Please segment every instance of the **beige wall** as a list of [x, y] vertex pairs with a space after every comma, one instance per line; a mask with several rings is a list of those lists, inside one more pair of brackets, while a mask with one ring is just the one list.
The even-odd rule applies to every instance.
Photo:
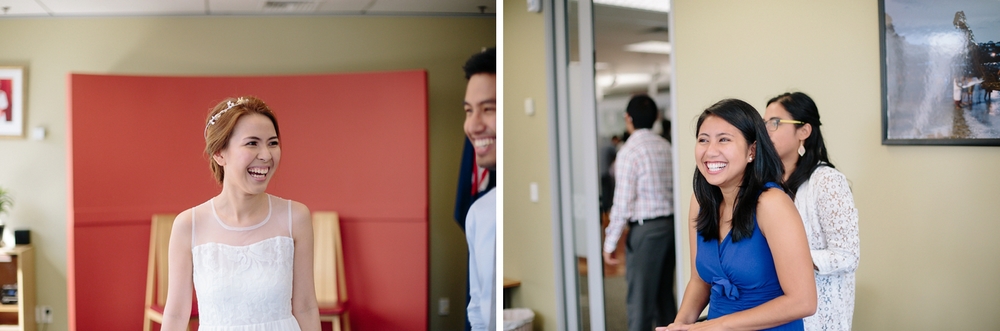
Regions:
[[[719, 1], [673, 0], [676, 122], [681, 201], [690, 200], [695, 121], [700, 111], [724, 97], [742, 98], [762, 110], [768, 98], [793, 89], [810, 94], [820, 107], [825, 135], [833, 163], [850, 179], [860, 217], [862, 256], [858, 274], [854, 326], [855, 330], [922, 330], [939, 329], [984, 330], [1000, 328], [1000, 284], [994, 280], [1000, 274], [998, 209], [1000, 193], [1000, 154], [995, 147], [890, 146], [881, 145], [881, 123], [878, 1], [857, 0], [833, 2], [795, 1]], [[548, 132], [542, 118], [526, 118], [520, 110], [524, 96], [543, 93], [540, 57], [544, 57], [542, 17], [526, 13], [520, 0], [517, 6], [505, 5], [505, 100], [506, 104], [504, 152], [505, 190], [505, 273], [519, 272], [522, 278], [553, 279], [551, 272], [551, 214], [547, 205], [521, 202], [527, 181], [538, 181], [548, 193], [547, 161], [548, 151], [532, 142], [548, 141]], [[540, 290], [552, 293], [552, 288], [522, 288], [520, 294], [521, 305], [553, 311], [551, 299], [527, 298]], [[678, 220], [688, 218], [687, 208], [679, 208]], [[511, 236], [515, 233], [525, 236], [516, 247]], [[543, 204], [550, 203], [548, 194], [541, 194]]]
[[[13, 228], [31, 228], [37, 249], [38, 303], [54, 307], [55, 321], [49, 331], [67, 330], [67, 269], [67, 185], [66, 80], [69, 72], [157, 75], [270, 75], [425, 69], [429, 72], [430, 172], [430, 330], [460, 330], [464, 316], [466, 249], [464, 236], [451, 217], [462, 145], [464, 113], [460, 107], [466, 83], [460, 67], [467, 58], [484, 47], [496, 45], [495, 18], [387, 17], [173, 17], [0, 19], [0, 65], [27, 65], [27, 127], [46, 126], [50, 134], [44, 141], [0, 140], [0, 185], [14, 192], [16, 200], [13, 211], [3, 219]], [[447, 296], [453, 307], [449, 316], [437, 316], [437, 300]], [[109, 142], [109, 152], [128, 152], [115, 150], [114, 142]], [[356, 143], [363, 144], [364, 137], [357, 137]]]
[[[681, 177], [689, 179], [693, 171], [694, 124], [700, 111], [723, 97], [743, 98], [762, 111], [768, 98], [789, 90], [799, 90], [811, 95], [819, 105], [825, 138], [834, 164], [850, 179], [860, 217], [861, 261], [857, 274], [857, 291], [854, 327], [859, 330], [923, 330], [938, 329], [983, 330], [1000, 328], [1000, 283], [994, 281], [1000, 273], [1000, 243], [993, 234], [1000, 232], [997, 211], [1000, 184], [1000, 152], [994, 147], [882, 146], [878, 1], [771, 1], [767, 2], [705, 1], [674, 1], [674, 19], [678, 145]], [[681, 180], [682, 201], [689, 201], [691, 192], [690, 180]]]
[[[551, 192], [548, 144], [549, 111], [546, 80], [544, 20], [542, 13], [528, 13], [525, 1], [509, 0], [504, 2], [503, 85], [504, 100], [503, 121], [503, 219], [503, 275], [521, 280], [522, 285], [512, 291], [512, 307], [527, 307], [535, 312], [534, 329], [544, 331], [557, 330], [553, 241], [553, 221], [551, 213]], [[538, 183], [539, 202], [531, 202], [528, 197], [530, 182]], [[525, 98], [533, 98], [536, 112], [532, 117], [525, 114]]]

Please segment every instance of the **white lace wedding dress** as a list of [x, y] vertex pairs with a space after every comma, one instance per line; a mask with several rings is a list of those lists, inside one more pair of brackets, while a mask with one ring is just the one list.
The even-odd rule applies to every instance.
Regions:
[[300, 331], [299, 325], [291, 312], [294, 248], [291, 232], [291, 201], [268, 195], [269, 212], [267, 217], [255, 225], [244, 227], [235, 227], [224, 224], [215, 212], [214, 203], [210, 200], [194, 208], [192, 215], [192, 237], [193, 281], [198, 302], [200, 331]]

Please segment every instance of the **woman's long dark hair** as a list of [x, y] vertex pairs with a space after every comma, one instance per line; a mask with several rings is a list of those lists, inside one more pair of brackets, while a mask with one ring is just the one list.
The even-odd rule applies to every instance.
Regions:
[[[803, 144], [806, 151], [797, 161], [795, 170], [791, 173], [785, 182], [789, 195], [794, 198], [800, 186], [809, 179], [813, 172], [823, 163], [834, 169], [834, 165], [830, 162], [820, 128], [821, 124], [817, 106], [809, 96], [801, 92], [785, 93], [768, 100], [767, 105], [777, 102], [791, 115], [792, 119], [810, 124], [812, 128], [810, 136], [806, 138]], [[795, 124], [797, 129], [805, 124]]]
[[[696, 137], [700, 132], [702, 123], [709, 117], [714, 116], [724, 120], [738, 129], [746, 140], [748, 146], [756, 145], [756, 156], [747, 166], [736, 198], [732, 222], [732, 241], [736, 242], [752, 235], [754, 228], [753, 218], [759, 194], [764, 190], [765, 183], [773, 182], [784, 188], [781, 182], [783, 174], [783, 166], [771, 141], [759, 112], [746, 102], [735, 99], [723, 99], [705, 110], [698, 119]], [[696, 220], [696, 227], [700, 235], [707, 241], [714, 239], [722, 241], [719, 236], [720, 208], [723, 198], [720, 188], [707, 182], [700, 170], [696, 170], [694, 176], [694, 194], [700, 207]]]

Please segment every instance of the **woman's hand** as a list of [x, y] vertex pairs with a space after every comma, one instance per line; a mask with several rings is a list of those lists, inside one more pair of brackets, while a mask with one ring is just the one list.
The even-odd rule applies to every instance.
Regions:
[[672, 323], [665, 327], [657, 327], [656, 326], [655, 331], [684, 331], [689, 330], [692, 326], [693, 328], [694, 324], [686, 324], [678, 323], [674, 322], [676, 323]]
[[721, 330], [729, 330], [724, 327], [719, 319], [715, 319], [692, 324], [672, 323], [665, 327], [657, 327], [654, 331], [698, 331]]

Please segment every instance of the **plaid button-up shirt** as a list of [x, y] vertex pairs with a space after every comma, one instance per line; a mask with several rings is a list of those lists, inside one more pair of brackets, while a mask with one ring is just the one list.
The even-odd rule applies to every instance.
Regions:
[[614, 252], [624, 227], [628, 221], [649, 219], [660, 216], [668, 216], [673, 214], [672, 168], [671, 145], [667, 140], [648, 129], [639, 129], [634, 131], [618, 153], [615, 163], [615, 187], [613, 203], [610, 213], [610, 223], [605, 231], [604, 252]]

